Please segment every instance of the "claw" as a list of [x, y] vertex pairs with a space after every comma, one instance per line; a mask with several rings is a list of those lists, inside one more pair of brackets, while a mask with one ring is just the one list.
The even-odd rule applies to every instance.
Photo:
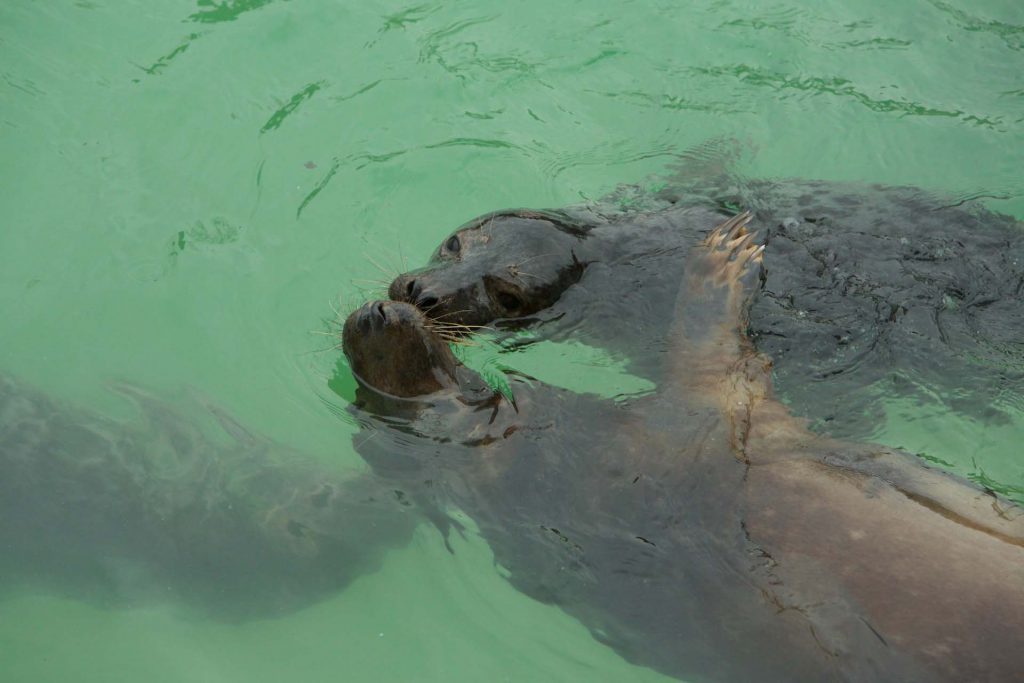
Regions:
[[710, 233], [706, 241], [707, 245], [711, 247], [717, 247], [727, 240], [731, 240], [743, 235], [747, 234], [745, 227], [752, 218], [752, 214], [748, 211], [744, 211], [719, 225]]
[[734, 239], [726, 243], [727, 248], [734, 251], [738, 251], [747, 247], [751, 241], [755, 238], [756, 234], [744, 230], [742, 234]]

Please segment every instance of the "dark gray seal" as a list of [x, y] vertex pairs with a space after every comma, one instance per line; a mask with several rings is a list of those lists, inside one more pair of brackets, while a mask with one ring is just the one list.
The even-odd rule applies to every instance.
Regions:
[[[1007, 421], [997, 400], [1007, 392], [1024, 394], [1024, 225], [974, 204], [952, 201], [917, 189], [797, 180], [771, 181], [728, 177], [699, 187], [677, 184], [661, 194], [624, 204], [614, 196], [591, 204], [552, 211], [516, 210], [496, 212], [474, 219], [444, 239], [425, 267], [395, 278], [388, 297], [417, 305], [431, 316], [449, 322], [531, 330], [539, 340], [578, 339], [626, 356], [634, 373], [653, 378], [667, 331], [665, 316], [687, 267], [684, 255], [709, 229], [740, 205], [751, 207], [768, 245], [766, 286], [750, 312], [749, 333], [757, 348], [775, 360], [777, 386], [796, 411], [835, 435], [861, 437], [871, 434], [882, 419], [878, 394], [929, 403], [945, 402], [949, 409], [993, 424]], [[520, 334], [505, 341], [511, 346], [530, 342]]]
[[189, 606], [206, 616], [229, 621], [277, 616], [309, 605], [341, 590], [356, 577], [379, 568], [387, 549], [406, 542], [421, 519], [397, 487], [376, 477], [347, 476], [314, 459], [248, 432], [221, 412], [186, 414], [139, 390], [122, 387], [140, 409], [136, 421], [120, 422], [57, 403], [17, 381], [0, 375], [0, 587], [3, 592], [22, 588], [56, 590], [65, 595], [115, 607], [168, 601]]
[[[578, 617], [600, 639], [632, 661], [687, 680], [732, 681], [947, 681], [1012, 679], [1024, 666], [1024, 519], [1019, 508], [968, 483], [922, 466], [909, 454], [881, 447], [848, 443], [816, 435], [771, 395], [769, 363], [745, 335], [750, 299], [760, 287], [763, 252], [744, 227], [746, 215], [727, 222], [689, 250], [682, 286], [664, 317], [668, 319], [656, 393], [619, 403], [547, 387], [533, 380], [511, 378], [513, 401], [482, 389], [430, 330], [430, 319], [407, 303], [373, 302], [352, 314], [345, 326], [344, 350], [359, 378], [382, 377], [385, 396], [363, 381], [361, 402], [376, 418], [377, 437], [361, 441], [360, 452], [379, 474], [423, 482], [419, 489], [470, 514], [518, 589]], [[410, 354], [409, 374], [402, 374], [404, 354]]]

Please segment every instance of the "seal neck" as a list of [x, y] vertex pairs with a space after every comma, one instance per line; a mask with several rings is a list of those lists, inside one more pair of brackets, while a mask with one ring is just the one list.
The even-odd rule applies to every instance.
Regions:
[[450, 368], [438, 368], [435, 373], [435, 379], [441, 388], [430, 393], [407, 397], [390, 394], [371, 385], [357, 375], [356, 406], [376, 415], [412, 419], [423, 412], [433, 409], [439, 409], [446, 404], [467, 406], [473, 408], [490, 405], [497, 406], [507, 401], [502, 393], [491, 388], [480, 375], [457, 360]]

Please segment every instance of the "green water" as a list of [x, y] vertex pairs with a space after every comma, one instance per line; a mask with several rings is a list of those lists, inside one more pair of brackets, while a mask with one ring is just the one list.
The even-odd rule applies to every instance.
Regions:
[[[418, 264], [450, 228], [485, 210], [511, 206], [560, 206], [662, 170], [672, 155], [718, 135], [738, 139], [755, 152], [741, 163], [744, 174], [913, 184], [962, 197], [985, 196], [989, 207], [1024, 218], [1024, 10], [1018, 0], [857, 0], [805, 2], [468, 2], [428, 3], [241, 0], [4, 1], [0, 16], [0, 367], [56, 397], [123, 418], [133, 409], [105, 387], [126, 380], [187, 406], [197, 393], [256, 430], [344, 470], [364, 467], [349, 443], [356, 427], [343, 413], [353, 383], [328, 331], [336, 308], [345, 312], [381, 288], [371, 283]], [[203, 620], [173, 605], [107, 610], [56, 595], [18, 594], [0, 602], [0, 679], [7, 681], [654, 681], [662, 677], [628, 664], [556, 609], [530, 601], [509, 587], [479, 538], [453, 539], [454, 556], [424, 527], [410, 546], [390, 554], [384, 567], [330, 600], [280, 619], [231, 624]], [[1017, 419], [996, 429], [944, 412], [892, 402], [876, 437], [938, 458], [963, 473], [1023, 491], [1024, 397], [1007, 394], [1002, 407]], [[610, 394], [644, 389], [601, 351], [567, 344], [538, 344], [499, 360], [555, 382]], [[476, 355], [483, 366], [497, 365], [497, 350], [485, 348]]]

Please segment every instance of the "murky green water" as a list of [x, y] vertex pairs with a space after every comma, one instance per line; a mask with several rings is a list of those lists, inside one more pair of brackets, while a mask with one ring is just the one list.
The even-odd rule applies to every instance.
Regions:
[[[197, 393], [260, 432], [343, 469], [363, 468], [349, 441], [356, 428], [342, 410], [352, 384], [326, 322], [376, 291], [374, 282], [421, 263], [442, 234], [473, 215], [504, 206], [563, 206], [661, 170], [674, 154], [714, 136], [736, 137], [758, 152], [742, 163], [744, 174], [913, 184], [963, 197], [986, 196], [989, 207], [1024, 218], [1024, 11], [1018, 0], [759, 2], [461, 2], [410, 4], [392, 1], [263, 0], [63, 1], [5, 0], [0, 15], [0, 367], [56, 397], [124, 418], [133, 408], [105, 387], [114, 379], [137, 384], [187, 405]], [[620, 659], [559, 610], [530, 601], [506, 585], [482, 540], [454, 538], [451, 556], [433, 531], [422, 527], [411, 546], [391, 554], [384, 567], [328, 601], [280, 619], [231, 624], [204, 620], [174, 605], [109, 610], [56, 595], [17, 593], [0, 601], [0, 677], [5, 681], [612, 681], [661, 679]], [[999, 429], [893, 401], [876, 435], [1017, 491], [1024, 489], [1024, 397], [1008, 394], [1002, 407], [1018, 418]], [[540, 344], [501, 361], [580, 388], [606, 389], [638, 382], [596, 351], [567, 344]]]

